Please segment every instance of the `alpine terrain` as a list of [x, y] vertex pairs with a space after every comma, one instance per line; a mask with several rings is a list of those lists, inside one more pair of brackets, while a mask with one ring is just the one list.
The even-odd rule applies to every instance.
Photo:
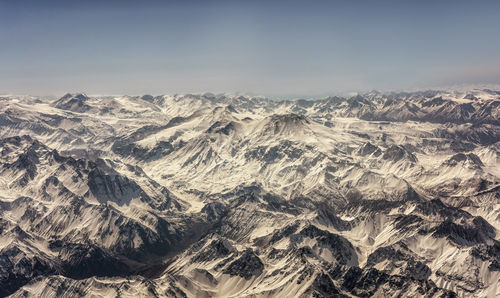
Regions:
[[372, 92], [344, 97], [330, 97], [312, 100], [273, 100], [262, 97], [204, 94], [121, 96], [91, 96], [69, 93], [56, 100], [43, 97], [5, 95], [0, 97], [0, 296], [18, 297], [410, 297], [500, 297], [500, 90], [472, 89], [468, 91]]

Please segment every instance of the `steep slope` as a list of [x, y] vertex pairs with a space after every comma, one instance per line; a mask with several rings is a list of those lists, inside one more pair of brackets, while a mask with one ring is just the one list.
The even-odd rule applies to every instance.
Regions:
[[[66, 157], [27, 136], [3, 139], [0, 143], [2, 162], [0, 166], [0, 175], [2, 182], [9, 181], [0, 185], [2, 193], [6, 195], [0, 199], [0, 212], [2, 220], [2, 259], [4, 264], [0, 278], [4, 296], [35, 276], [42, 274], [62, 274], [69, 277], [124, 275], [140, 267], [141, 263], [170, 253], [189, 243], [190, 239], [199, 237], [192, 227], [200, 224], [202, 220], [192, 216], [187, 222], [182, 213], [189, 206], [152, 180], [138, 166], [120, 165], [102, 160], [91, 161]], [[125, 171], [127, 177], [116, 170]]]

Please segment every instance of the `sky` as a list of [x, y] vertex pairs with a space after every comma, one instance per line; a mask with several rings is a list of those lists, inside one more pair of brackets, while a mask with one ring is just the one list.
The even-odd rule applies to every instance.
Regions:
[[60, 95], [67, 92], [84, 92], [88, 94], [163, 94], [209, 92], [253, 94], [268, 96], [314, 96], [373, 90], [408, 90], [479, 84], [500, 84], [500, 1], [424, 1], [355, 1], [258, 1], [188, 1], [92, 1], [50, 1], [0, 0], [0, 94]]

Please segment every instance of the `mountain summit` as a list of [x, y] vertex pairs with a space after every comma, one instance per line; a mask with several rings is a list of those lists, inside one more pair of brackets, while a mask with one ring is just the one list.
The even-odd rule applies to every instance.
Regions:
[[53, 106], [57, 108], [74, 112], [81, 113], [87, 112], [91, 108], [85, 103], [90, 99], [86, 95], [81, 93], [73, 94], [67, 93], [62, 97], [52, 103], [52, 107]]

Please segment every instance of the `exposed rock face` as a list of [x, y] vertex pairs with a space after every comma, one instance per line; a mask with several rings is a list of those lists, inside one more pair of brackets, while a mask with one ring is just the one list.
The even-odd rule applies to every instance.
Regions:
[[368, 142], [363, 145], [363, 146], [359, 148], [359, 154], [363, 156], [365, 156], [375, 153], [373, 154], [378, 155], [380, 154], [380, 150], [378, 147], [373, 145], [369, 142]]
[[466, 165], [467, 166], [471, 168], [478, 169], [484, 166], [484, 165], [481, 160], [478, 156], [472, 153], [468, 153], [466, 154], [462, 153], [458, 153], [454, 155], [444, 163], [444, 165], [451, 166], [456, 166], [460, 163], [465, 163]]
[[390, 147], [389, 147], [384, 153], [382, 157], [383, 159], [392, 161], [396, 162], [402, 160], [407, 160], [411, 162], [416, 162], [417, 160], [414, 154], [413, 154], [406, 149], [400, 146], [394, 145]]
[[55, 107], [59, 109], [66, 110], [79, 113], [84, 113], [90, 110], [92, 108], [86, 103], [89, 99], [86, 95], [82, 94], [77, 94], [73, 95], [69, 93], [68, 93], [52, 104]]
[[205, 94], [91, 97], [81, 94], [68, 94], [51, 103], [42, 98], [1, 97], [0, 107], [0, 296], [24, 297], [85, 296], [232, 297], [495, 297], [500, 283], [500, 128], [500, 92], [492, 90], [471, 90], [467, 92], [436, 91], [389, 93], [371, 92], [350, 97], [329, 97], [324, 99], [275, 101], [258, 97]]
[[237, 275], [242, 277], [248, 280], [254, 276], [258, 276], [262, 274], [264, 267], [264, 265], [258, 256], [254, 254], [251, 249], [247, 249], [239, 258], [234, 261], [225, 269], [224, 273], [232, 275]]

